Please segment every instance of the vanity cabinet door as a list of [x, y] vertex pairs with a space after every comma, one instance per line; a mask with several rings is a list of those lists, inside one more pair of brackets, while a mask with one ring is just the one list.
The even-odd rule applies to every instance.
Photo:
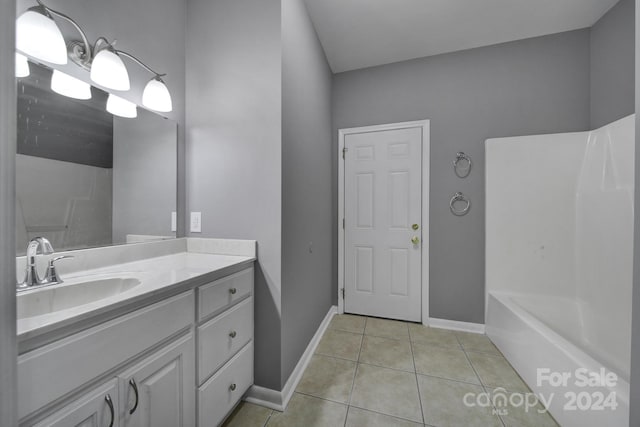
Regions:
[[93, 390], [86, 395], [64, 406], [63, 408], [34, 426], [35, 427], [119, 427], [118, 412], [118, 391], [117, 380], [113, 379], [107, 383]]
[[195, 362], [193, 333], [190, 334], [163, 348], [119, 376], [119, 381], [121, 420], [121, 427], [193, 427], [195, 423]]

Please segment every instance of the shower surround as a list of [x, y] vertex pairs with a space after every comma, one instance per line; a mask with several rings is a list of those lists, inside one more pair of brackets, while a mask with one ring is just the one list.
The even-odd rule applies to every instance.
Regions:
[[[486, 141], [486, 332], [534, 392], [549, 401], [549, 410], [562, 426], [628, 426], [628, 410], [631, 328], [635, 116], [631, 115], [591, 132], [584, 132], [491, 139]], [[560, 381], [551, 381], [549, 375], [559, 378], [555, 373], [566, 376]], [[584, 377], [594, 380], [585, 385]]]

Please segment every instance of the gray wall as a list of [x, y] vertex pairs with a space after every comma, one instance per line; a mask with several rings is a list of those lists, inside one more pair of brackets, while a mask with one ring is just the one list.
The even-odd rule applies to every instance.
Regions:
[[604, 15], [591, 29], [590, 35], [591, 49], [590, 69], [591, 75], [590, 124], [593, 129], [634, 113], [634, 91], [635, 25], [634, 0], [621, 0]]
[[333, 233], [332, 176], [331, 86], [332, 74], [319, 41], [302, 0], [282, 0], [282, 227], [282, 385], [286, 382], [299, 359], [332, 304], [332, 266], [335, 258], [332, 248]]
[[[633, 284], [632, 315], [632, 339], [630, 377], [630, 427], [640, 426], [640, 214], [640, 170], [640, 135], [640, 116], [638, 112], [640, 108], [640, 31], [635, 32], [635, 68], [634, 72], [635, 90], [636, 133], [635, 168], [634, 223]], [[635, 27], [640, 29], [640, 0], [635, 0]]]
[[124, 243], [128, 234], [156, 235], [167, 236], [174, 235], [171, 231], [171, 212], [176, 210], [176, 144], [177, 130], [175, 121], [165, 119], [153, 113], [140, 109], [136, 120], [114, 117], [113, 160], [113, 242]]
[[281, 225], [282, 184], [281, 179], [281, 10], [280, 0], [190, 0], [187, 4], [187, 154], [188, 210], [202, 213], [202, 237], [253, 239], [258, 240], [258, 257], [255, 288], [255, 383], [279, 391], [281, 382], [280, 366]]
[[15, 289], [16, 278], [15, 273], [15, 166], [16, 140], [16, 98], [14, 73], [15, 25], [15, 3], [11, 1], [1, 1], [0, 6], [0, 75], [0, 425], [10, 427], [17, 425], [17, 394], [16, 363], [17, 359]]
[[[185, 42], [186, 8], [185, 2], [169, 0], [113, 0], [109, 1], [93, 0], [49, 0], [46, 5], [69, 15], [86, 31], [90, 42], [103, 35], [110, 40], [117, 39], [117, 48], [129, 52], [138, 57], [150, 67], [161, 73], [168, 73], [163, 78], [172, 95], [173, 111], [165, 115], [179, 123], [178, 163], [178, 186], [181, 192], [180, 198], [184, 199], [184, 134], [185, 112]], [[119, 95], [139, 104], [144, 87], [152, 75], [137, 65], [125, 59], [131, 80], [132, 90]], [[90, 82], [88, 74], [69, 61], [67, 67], [61, 67], [71, 74]], [[17, 0], [18, 8], [17, 12], [21, 13], [34, 4], [32, 0]], [[68, 25], [60, 25], [71, 39], [77, 39], [79, 35]], [[179, 200], [178, 210], [184, 219], [184, 200]], [[166, 213], [158, 210], [159, 220], [167, 221]], [[184, 235], [184, 220], [179, 225], [178, 235]]]
[[[484, 142], [486, 138], [557, 132], [581, 131], [589, 128], [590, 115], [589, 108], [589, 30], [586, 29], [425, 58], [334, 75], [333, 99], [334, 153], [337, 152], [337, 129], [349, 127], [423, 119], [431, 119], [430, 256], [430, 317], [484, 323]], [[463, 180], [456, 177], [450, 164], [458, 150], [468, 153], [474, 161], [474, 168], [469, 177]], [[449, 211], [449, 199], [458, 190], [470, 196], [473, 205], [469, 215], [455, 218]]]

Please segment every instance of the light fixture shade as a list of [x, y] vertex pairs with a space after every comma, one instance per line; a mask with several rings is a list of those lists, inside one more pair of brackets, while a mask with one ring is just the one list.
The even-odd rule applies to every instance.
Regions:
[[76, 78], [58, 70], [54, 70], [52, 75], [51, 84], [51, 89], [57, 93], [71, 98], [83, 100], [91, 99], [91, 90], [89, 84]]
[[60, 30], [52, 18], [46, 16], [43, 7], [42, 11], [37, 7], [28, 10], [19, 17], [16, 22], [16, 45], [17, 49], [26, 54], [40, 60], [51, 63], [63, 65], [67, 63], [67, 53], [66, 44]]
[[160, 112], [168, 112], [172, 111], [172, 103], [171, 96], [168, 89], [164, 83], [160, 78], [157, 77], [150, 80], [145, 87], [142, 97], [142, 105], [150, 109]]
[[137, 117], [137, 106], [133, 103], [118, 96], [111, 94], [109, 94], [106, 107], [107, 111], [114, 115], [126, 118], [133, 118]]
[[109, 49], [102, 49], [97, 53], [92, 62], [90, 76], [92, 81], [106, 88], [114, 90], [125, 91], [130, 90], [130, 82], [127, 70], [121, 58], [116, 53]]
[[15, 53], [15, 75], [19, 78], [26, 77], [30, 75], [30, 70], [27, 58], [19, 53]]

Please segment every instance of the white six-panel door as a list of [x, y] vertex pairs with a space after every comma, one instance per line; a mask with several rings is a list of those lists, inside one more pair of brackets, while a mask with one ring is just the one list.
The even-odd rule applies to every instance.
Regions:
[[344, 140], [345, 152], [344, 161], [344, 312], [413, 321], [421, 321], [422, 199], [422, 127], [347, 134]]

